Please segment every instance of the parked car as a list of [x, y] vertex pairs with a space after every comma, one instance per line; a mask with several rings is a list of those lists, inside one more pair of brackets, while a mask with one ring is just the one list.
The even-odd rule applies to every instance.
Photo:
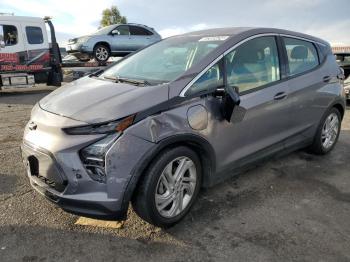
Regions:
[[336, 60], [339, 65], [339, 66], [343, 68], [346, 79], [350, 74], [350, 53], [342, 52], [337, 52], [339, 53], [334, 53]]
[[100, 62], [106, 62], [111, 55], [118, 56], [123, 56], [128, 54], [162, 39], [161, 37], [154, 29], [144, 25], [128, 23], [130, 24], [124, 24], [112, 25], [105, 27], [90, 35], [72, 39], [69, 40], [67, 53], [72, 53], [82, 60], [90, 60], [88, 59], [93, 58]]
[[250, 28], [226, 28], [201, 31], [168, 38], [146, 48], [121, 60], [109, 68], [82, 78], [56, 90], [41, 100], [34, 108], [24, 133], [22, 152], [31, 185], [50, 200], [69, 212], [85, 216], [104, 219], [125, 219], [130, 200], [138, 216], [151, 223], [163, 227], [170, 226], [182, 219], [191, 208], [201, 187], [211, 186], [257, 162], [278, 154], [284, 154], [300, 148], [308, 147], [311, 152], [322, 155], [330, 152], [337, 142], [345, 109], [344, 91], [341, 83], [342, 73], [327, 42], [309, 35], [278, 29]]
[[348, 100], [350, 100], [350, 76], [348, 76], [344, 81], [344, 86], [346, 98]]

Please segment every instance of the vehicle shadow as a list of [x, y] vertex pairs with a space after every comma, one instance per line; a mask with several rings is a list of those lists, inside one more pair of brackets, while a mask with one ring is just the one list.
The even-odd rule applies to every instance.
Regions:
[[[178, 244], [157, 242], [147, 243], [134, 239], [119, 237], [112, 235], [99, 234], [74, 230], [62, 230], [38, 225], [34, 226], [30, 225], [11, 225], [0, 227], [1, 238], [0, 236], [1, 258], [1, 262], [14, 261], [166, 261], [180, 261], [185, 259], [179, 259], [179, 254], [186, 253], [186, 260], [199, 260], [206, 261], [206, 254], [200, 250], [194, 250], [189, 247], [177, 245]], [[168, 250], [168, 252], [163, 251]]]

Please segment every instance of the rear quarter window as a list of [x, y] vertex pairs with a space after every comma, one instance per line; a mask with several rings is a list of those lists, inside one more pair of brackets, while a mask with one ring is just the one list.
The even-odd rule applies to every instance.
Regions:
[[29, 44], [41, 44], [44, 42], [42, 30], [40, 27], [28, 26], [25, 28], [26, 32], [27, 40]]
[[294, 75], [300, 74], [311, 70], [319, 65], [319, 59], [317, 50], [315, 45], [311, 42], [293, 38], [283, 37], [284, 43], [287, 53], [289, 71], [289, 75], [293, 76]]

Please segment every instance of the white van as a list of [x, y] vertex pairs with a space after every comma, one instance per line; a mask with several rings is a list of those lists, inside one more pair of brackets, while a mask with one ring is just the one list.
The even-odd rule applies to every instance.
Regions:
[[[54, 34], [54, 30], [51, 22], [49, 18], [42, 18], [4, 15], [0, 15], [0, 89], [13, 86], [33, 84], [36, 83], [48, 83], [52, 69], [52, 49], [50, 48], [48, 36], [46, 28], [46, 22], [51, 27], [52, 25], [51, 39]], [[54, 41], [51, 40], [52, 44], [56, 41], [54, 37]], [[54, 44], [58, 47], [57, 43]]]

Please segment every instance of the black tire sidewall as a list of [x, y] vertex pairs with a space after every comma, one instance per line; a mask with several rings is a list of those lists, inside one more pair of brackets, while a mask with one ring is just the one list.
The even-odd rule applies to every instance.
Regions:
[[[103, 63], [107, 62], [107, 61], [109, 58], [111, 54], [111, 52], [109, 48], [110, 47], [106, 47], [108, 46], [101, 44], [99, 44], [95, 46], [93, 51], [93, 55], [94, 59], [98, 62]], [[106, 60], [99, 60], [96, 55], [96, 51], [99, 47], [103, 47], [108, 51], [108, 55]]]
[[[160, 226], [167, 227], [171, 226], [179, 221], [187, 214], [197, 197], [201, 185], [202, 175], [201, 165], [200, 160], [196, 153], [192, 150], [186, 147], [179, 147], [171, 150], [162, 155], [157, 159], [149, 170], [148, 177], [149, 175], [148, 187], [146, 190], [146, 197], [147, 205], [150, 211], [149, 215], [153, 223]], [[190, 202], [184, 210], [178, 215], [172, 218], [167, 218], [160, 215], [156, 207], [155, 200], [155, 193], [156, 187], [158, 183], [159, 178], [167, 164], [171, 161], [182, 156], [190, 158], [194, 163], [196, 167], [197, 179], [196, 187], [192, 198]]]

